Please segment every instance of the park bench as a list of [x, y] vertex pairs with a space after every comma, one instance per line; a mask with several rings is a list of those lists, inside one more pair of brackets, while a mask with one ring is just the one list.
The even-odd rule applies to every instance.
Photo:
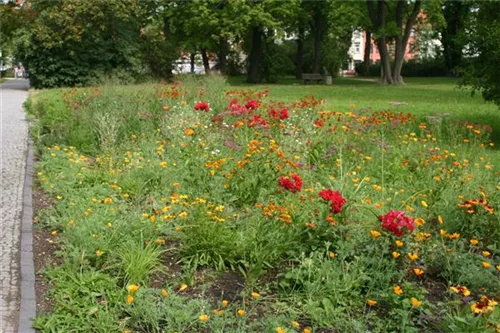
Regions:
[[315, 81], [318, 83], [324, 80], [323, 76], [321, 74], [317, 73], [304, 73], [301, 75], [305, 85], [308, 81]]

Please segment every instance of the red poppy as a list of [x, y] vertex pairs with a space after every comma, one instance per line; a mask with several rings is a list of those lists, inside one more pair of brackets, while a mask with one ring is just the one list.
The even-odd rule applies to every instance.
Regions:
[[330, 189], [326, 190], [322, 190], [319, 194], [320, 197], [325, 200], [331, 202], [331, 212], [335, 214], [337, 214], [341, 212], [343, 207], [346, 202], [346, 200], [338, 191], [334, 191]]
[[202, 111], [209, 112], [210, 110], [209, 104], [207, 102], [203, 101], [195, 104], [194, 109], [198, 111]]
[[397, 211], [391, 210], [385, 215], [377, 217], [382, 223], [382, 227], [390, 232], [396, 236], [401, 237], [404, 233], [404, 229], [409, 232], [412, 232], [414, 229], [414, 220], [410, 217], [406, 216], [404, 211]]
[[300, 192], [302, 188], [302, 180], [299, 175], [295, 174], [292, 174], [291, 177], [283, 177], [285, 176], [280, 177], [279, 181], [278, 182], [279, 186], [293, 193]]

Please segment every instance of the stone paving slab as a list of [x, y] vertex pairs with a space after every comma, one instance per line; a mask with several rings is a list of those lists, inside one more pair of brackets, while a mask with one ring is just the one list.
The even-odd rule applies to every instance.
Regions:
[[28, 127], [22, 105], [27, 97], [29, 84], [28, 80], [10, 80], [0, 85], [0, 145], [1, 149], [0, 170], [1, 191], [0, 196], [0, 322], [0, 333], [18, 333], [18, 327], [20, 303], [20, 240], [23, 191], [25, 176], [26, 159], [28, 135]]

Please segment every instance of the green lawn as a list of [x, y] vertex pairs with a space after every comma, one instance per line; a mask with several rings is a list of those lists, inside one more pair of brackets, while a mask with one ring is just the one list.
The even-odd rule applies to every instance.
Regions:
[[[248, 88], [257, 90], [269, 88], [272, 99], [283, 100], [294, 100], [304, 96], [313, 95], [317, 98], [326, 100], [327, 108], [339, 111], [343, 111], [350, 108], [371, 108], [375, 110], [382, 110], [389, 109], [424, 116], [439, 113], [449, 113], [456, 118], [476, 123], [490, 124], [494, 129], [493, 138], [497, 145], [500, 141], [500, 109], [492, 103], [485, 103], [480, 95], [471, 96], [470, 92], [459, 88], [454, 78], [406, 78], [406, 86], [382, 86], [377, 83], [375, 78], [336, 78], [332, 86], [312, 84], [304, 85], [299, 81], [291, 79], [282, 80], [283, 84], [261, 85], [253, 85], [244, 83], [244, 77], [229, 78], [230, 85], [241, 88]], [[399, 102], [404, 104], [397, 106], [389, 104], [391, 102]]]

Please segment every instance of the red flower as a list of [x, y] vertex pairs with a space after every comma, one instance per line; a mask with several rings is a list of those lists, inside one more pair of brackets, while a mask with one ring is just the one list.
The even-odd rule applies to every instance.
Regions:
[[259, 107], [260, 103], [259, 101], [255, 100], [252, 100], [248, 101], [245, 105], [246, 108], [251, 110], [255, 110]]
[[314, 126], [319, 128], [323, 127], [324, 123], [324, 121], [320, 119], [319, 119], [314, 122]]
[[300, 192], [302, 188], [302, 180], [299, 175], [295, 174], [292, 174], [291, 177], [283, 177], [285, 176], [280, 177], [279, 181], [278, 182], [279, 186], [293, 193]]
[[386, 215], [377, 217], [382, 223], [382, 227], [398, 237], [401, 237], [404, 233], [404, 229], [409, 232], [412, 232], [414, 229], [414, 220], [410, 217], [406, 216], [404, 211], [396, 211], [390, 210]]
[[269, 115], [274, 119], [278, 121], [283, 120], [289, 118], [289, 114], [287, 109], [286, 108], [282, 108], [280, 111], [273, 109], [269, 111]]
[[320, 197], [325, 200], [331, 202], [331, 212], [335, 214], [341, 213], [343, 205], [346, 203], [346, 199], [337, 191], [334, 191], [330, 189], [326, 190], [322, 190], [319, 194]]
[[255, 115], [249, 119], [249, 127], [254, 127], [258, 125], [265, 126], [267, 125], [267, 121], [264, 119], [262, 119], [260, 115]]
[[194, 109], [198, 111], [202, 111], [209, 112], [210, 110], [209, 104], [207, 102], [203, 101], [195, 104]]
[[229, 110], [232, 115], [241, 115], [250, 113], [250, 111], [247, 107], [243, 106], [240, 105], [237, 99], [233, 99], [232, 101], [231, 99], [229, 106]]

